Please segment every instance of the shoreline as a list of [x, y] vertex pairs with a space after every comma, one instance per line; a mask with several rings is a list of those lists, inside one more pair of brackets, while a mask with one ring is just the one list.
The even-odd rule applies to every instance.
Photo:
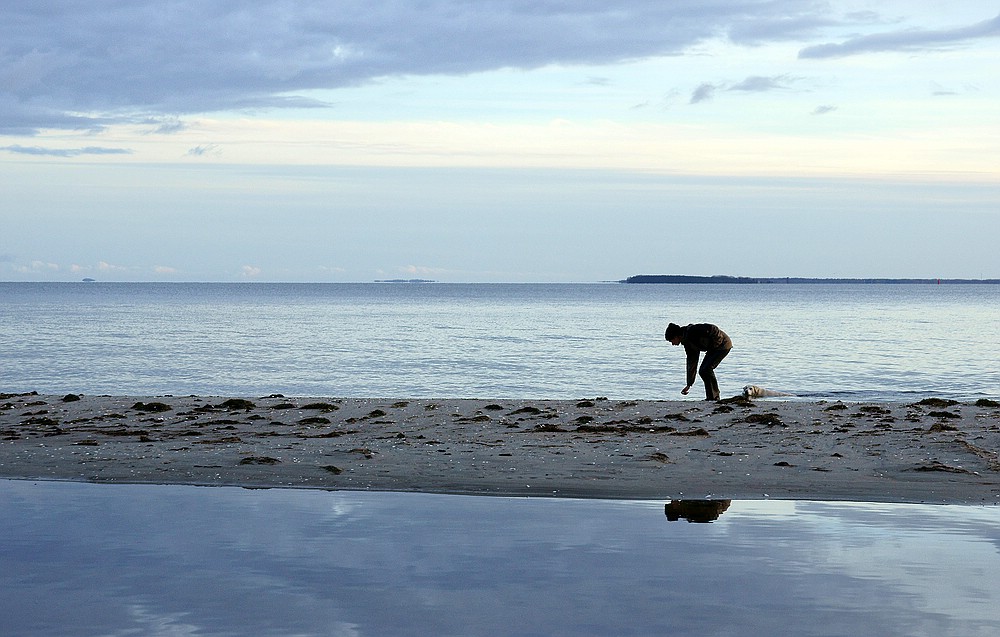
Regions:
[[705, 499], [782, 499], [950, 504], [1000, 504], [1000, 404], [988, 400], [973, 404], [932, 399], [907, 403], [758, 400], [728, 399], [720, 403], [636, 400], [432, 399], [268, 397], [39, 395], [0, 393], [0, 478], [88, 482], [429, 492], [450, 494], [662, 500]]

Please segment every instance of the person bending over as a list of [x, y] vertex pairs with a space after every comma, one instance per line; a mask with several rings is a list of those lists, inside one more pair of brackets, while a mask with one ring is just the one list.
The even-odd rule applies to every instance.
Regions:
[[[714, 324], [692, 324], [682, 327], [671, 322], [665, 330], [665, 339], [674, 345], [684, 345], [687, 359], [686, 372], [686, 386], [680, 392], [686, 396], [694, 383], [696, 370], [704, 382], [707, 400], [719, 401], [720, 397], [720, 390], [714, 370], [732, 349], [732, 342], [727, 334]], [[706, 353], [699, 369], [698, 363], [701, 351]]]

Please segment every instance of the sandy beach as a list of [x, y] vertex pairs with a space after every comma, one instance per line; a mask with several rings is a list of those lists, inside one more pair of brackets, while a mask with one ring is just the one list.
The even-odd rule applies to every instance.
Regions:
[[930, 503], [999, 504], [1000, 496], [1000, 403], [984, 400], [970, 405], [930, 398], [910, 403], [858, 403], [729, 399], [722, 402], [609, 400], [601, 397], [567, 401], [542, 400], [309, 398], [274, 395], [264, 397], [39, 395], [0, 393], [0, 477], [118, 483], [158, 483], [430, 492], [491, 495], [641, 499], [792, 499]]

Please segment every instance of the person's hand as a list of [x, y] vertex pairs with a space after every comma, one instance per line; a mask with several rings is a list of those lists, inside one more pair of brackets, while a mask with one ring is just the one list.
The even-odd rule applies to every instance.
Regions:
[[681, 394], [683, 395], [687, 395], [689, 392], [692, 386], [688, 385], [681, 390]]

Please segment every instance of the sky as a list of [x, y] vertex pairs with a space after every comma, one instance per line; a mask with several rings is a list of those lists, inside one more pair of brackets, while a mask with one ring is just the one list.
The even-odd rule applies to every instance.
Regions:
[[0, 0], [0, 281], [363, 281], [416, 278], [460, 282], [582, 282], [616, 280], [635, 274], [767, 276], [1000, 278], [1000, 1], [836, 0], [341, 0], [155, 0]]

